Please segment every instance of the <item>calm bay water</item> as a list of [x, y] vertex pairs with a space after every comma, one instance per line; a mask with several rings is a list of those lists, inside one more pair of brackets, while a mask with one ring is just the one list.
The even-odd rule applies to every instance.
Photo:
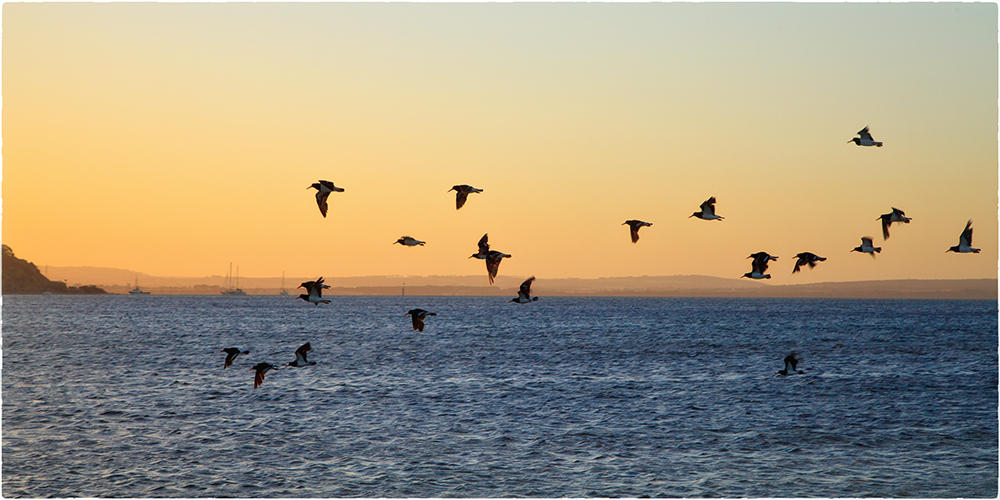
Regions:
[[[106, 296], [102, 297], [3, 296], [3, 495], [9, 497], [640, 497], [722, 496], [727, 497], [996, 497], [998, 476], [998, 311], [996, 301], [586, 298], [544, 298], [523, 306], [488, 297], [332, 297], [331, 305], [316, 307], [285, 297]], [[251, 366], [261, 360], [282, 365], [294, 360], [294, 349], [310, 341], [314, 366], [269, 372], [263, 386], [253, 390]], [[805, 375], [775, 376], [790, 350], [801, 355]], [[435, 311], [422, 334], [412, 330], [406, 310], [417, 307]], [[222, 348], [232, 346], [252, 351], [224, 370]]]

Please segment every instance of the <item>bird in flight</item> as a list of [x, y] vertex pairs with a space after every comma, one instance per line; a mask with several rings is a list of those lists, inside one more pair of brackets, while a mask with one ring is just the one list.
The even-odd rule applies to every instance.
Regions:
[[508, 303], [513, 302], [521, 304], [537, 301], [539, 297], [532, 297], [530, 293], [530, 288], [535, 277], [533, 276], [524, 281], [520, 286], [517, 297], [510, 300]]
[[775, 374], [786, 375], [803, 374], [804, 372], [800, 370], [798, 372], [796, 369], [798, 362], [802, 360], [797, 357], [796, 353], [792, 352], [784, 358], [785, 368], [779, 371]]
[[695, 212], [688, 218], [695, 217], [704, 220], [721, 220], [725, 218], [715, 214], [715, 208], [716, 198], [713, 196], [700, 205], [701, 210], [699, 212]]
[[326, 217], [328, 210], [327, 198], [331, 192], [343, 192], [345, 189], [335, 186], [332, 182], [324, 180], [319, 180], [319, 181], [310, 185], [307, 189], [313, 188], [317, 189], [316, 198], [319, 209], [323, 217]]
[[224, 369], [232, 365], [233, 361], [241, 354], [249, 354], [249, 351], [242, 351], [237, 348], [232, 347], [221, 350], [220, 353], [225, 353], [227, 354], [226, 358], [224, 362]]
[[758, 252], [746, 257], [753, 259], [752, 264], [752, 271], [745, 274], [741, 277], [745, 277], [753, 279], [769, 279], [771, 278], [770, 274], [765, 274], [767, 269], [769, 260], [777, 260], [779, 257], [772, 256], [765, 252]]
[[856, 137], [847, 142], [849, 143], [852, 142], [859, 146], [871, 146], [882, 147], [883, 143], [880, 141], [874, 141], [869, 131], [869, 127], [867, 126], [858, 132], [859, 137]]
[[482, 189], [478, 189], [471, 186], [462, 184], [464, 185], [456, 185], [447, 191], [456, 190], [456, 210], [462, 208], [466, 202], [469, 194], [474, 193], [479, 193], [483, 191]]
[[889, 213], [880, 215], [876, 220], [881, 220], [882, 230], [884, 240], [890, 237], [889, 228], [893, 222], [904, 223], [908, 223], [913, 219], [909, 217], [906, 217], [904, 212], [898, 208], [892, 207], [892, 211]]
[[959, 244], [951, 247], [945, 253], [949, 251], [959, 253], [980, 253], [980, 249], [972, 247], [972, 237], [973, 229], [971, 226], [973, 221], [969, 220], [959, 239]]
[[278, 368], [271, 364], [262, 362], [249, 369], [255, 371], [254, 384], [255, 389], [263, 383], [265, 375], [267, 371], [272, 369], [277, 370]]
[[329, 285], [324, 285], [322, 276], [315, 281], [309, 281], [301, 283], [298, 288], [305, 288], [308, 294], [301, 294], [294, 299], [300, 299], [312, 303], [317, 306], [321, 303], [328, 304], [332, 301], [322, 298], [322, 289], [326, 288], [330, 288]]
[[796, 255], [797, 259], [794, 268], [792, 272], [793, 274], [800, 271], [800, 266], [807, 265], [811, 268], [815, 267], [818, 262], [827, 260], [826, 259], [810, 252], [803, 252]]
[[642, 227], [646, 226], [650, 226], [653, 224], [639, 220], [628, 220], [623, 223], [623, 225], [629, 225], [632, 243], [636, 243], [639, 239], [638, 230]]
[[875, 257], [875, 253], [881, 253], [881, 247], [873, 247], [873, 239], [870, 237], [862, 237], [862, 242], [861, 246], [855, 247], [852, 251], [856, 251], [862, 253], [867, 253], [871, 255], [874, 260]]
[[398, 243], [399, 244], [412, 247], [415, 246], [423, 246], [426, 242], [418, 240], [409, 236], [403, 236], [394, 242], [394, 244]]
[[411, 316], [412, 323], [413, 329], [422, 332], [424, 328], [424, 318], [427, 316], [436, 316], [436, 313], [430, 312], [422, 309], [416, 308], [418, 309], [413, 309], [404, 314], [404, 316], [409, 315]]
[[302, 367], [306, 366], [315, 365], [317, 362], [309, 362], [307, 359], [307, 354], [311, 349], [311, 344], [308, 342], [298, 348], [295, 352], [296, 357], [295, 361], [289, 363], [285, 366], [298, 367]]

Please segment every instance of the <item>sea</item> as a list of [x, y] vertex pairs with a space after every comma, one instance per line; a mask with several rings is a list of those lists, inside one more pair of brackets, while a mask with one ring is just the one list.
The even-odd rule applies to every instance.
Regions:
[[[544, 298], [529, 304], [508, 303], [505, 297], [335, 296], [319, 307], [285, 296], [78, 296], [4, 295], [2, 303], [2, 494], [6, 497], [278, 498], [713, 497], [783, 497], [996, 498], [998, 493], [998, 301], [691, 298]], [[306, 341], [313, 367], [284, 367]], [[255, 390], [252, 366], [260, 361], [278, 365]], [[429, 309], [424, 332], [414, 331], [407, 310]], [[781, 376], [784, 357], [795, 351], [802, 374]], [[226, 369], [221, 348], [249, 349]]]

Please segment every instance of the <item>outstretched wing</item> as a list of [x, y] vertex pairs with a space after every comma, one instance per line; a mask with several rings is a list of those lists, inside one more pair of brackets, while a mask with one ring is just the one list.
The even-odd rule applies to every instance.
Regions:
[[307, 343], [298, 348], [295, 352], [296, 356], [296, 364], [301, 365], [308, 364], [307, 354], [311, 349], [311, 345], [307, 341]]
[[327, 199], [330, 193], [329, 191], [319, 190], [316, 194], [316, 198], [319, 209], [323, 217], [327, 217], [328, 207]]

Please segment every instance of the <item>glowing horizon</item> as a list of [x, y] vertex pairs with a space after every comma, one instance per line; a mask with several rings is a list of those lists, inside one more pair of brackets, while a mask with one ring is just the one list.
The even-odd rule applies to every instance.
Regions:
[[[697, 275], [737, 278], [751, 269], [748, 254], [764, 250], [781, 258], [769, 269], [772, 284], [899, 279], [997, 278], [998, 255], [997, 5], [993, 4], [494, 4], [348, 3], [86, 4], [10, 3], [3, 5], [3, 243], [36, 265], [118, 267], [158, 276], [224, 276], [230, 262], [245, 276], [438, 276], [486, 274], [482, 261], [468, 258], [485, 232], [493, 249], [513, 255], [500, 266], [500, 275], [544, 278]], [[329, 215], [322, 218], [309, 185], [322, 178], [346, 190], [329, 196]], [[971, 218], [978, 255], [946, 254]], [[884, 242], [877, 216], [900, 207], [914, 222], [894, 226]], [[807, 250], [829, 259], [792, 276], [795, 254]], [[688, 219], [712, 195], [723, 222]], [[860, 147], [848, 142], [866, 124], [884, 148]], [[850, 252], [865, 235], [884, 249], [876, 259]], [[484, 189], [455, 210], [455, 184]], [[651, 221], [631, 244], [626, 219]], [[392, 243], [407, 234], [428, 244], [407, 249]]]

